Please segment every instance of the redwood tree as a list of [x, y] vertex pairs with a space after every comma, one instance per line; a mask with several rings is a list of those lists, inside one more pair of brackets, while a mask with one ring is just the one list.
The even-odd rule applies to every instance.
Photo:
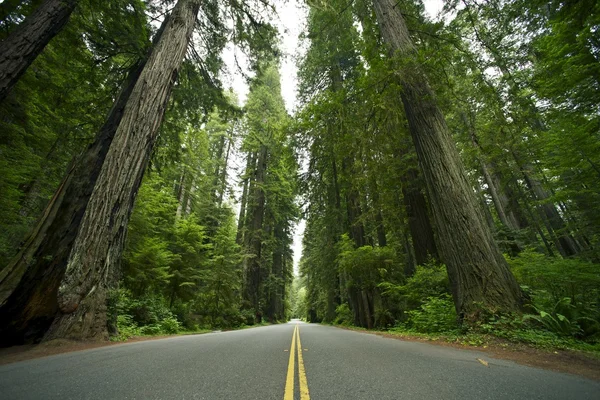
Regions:
[[465, 319], [477, 318], [477, 307], [483, 306], [496, 311], [509, 311], [518, 309], [522, 301], [521, 291], [507, 264], [494, 241], [490, 228], [486, 224], [474, 193], [468, 181], [457, 150], [452, 140], [445, 120], [422, 68], [416, 60], [417, 51], [413, 43], [401, 12], [395, 0], [374, 0], [374, 8], [383, 39], [389, 48], [393, 57], [397, 57], [398, 67], [397, 76], [402, 88], [400, 94], [427, 188], [438, 238], [438, 247], [442, 260], [446, 263], [458, 314]]
[[51, 201], [38, 225], [30, 235], [20, 252], [0, 276], [0, 319], [3, 323], [0, 336], [4, 344], [23, 342], [40, 338], [45, 333], [44, 339], [61, 337], [82, 338], [105, 338], [107, 334], [106, 306], [107, 292], [115, 283], [128, 220], [139, 185], [150, 156], [178, 69], [185, 55], [200, 5], [200, 0], [179, 0], [171, 14], [163, 24], [157, 40], [144, 65], [135, 69], [116, 102], [104, 126], [96, 139], [66, 177]]
[[0, 44], [0, 102], [4, 99], [22, 75], [50, 41], [54, 37], [64, 28], [79, 0], [46, 0], [29, 16], [5, 39]]

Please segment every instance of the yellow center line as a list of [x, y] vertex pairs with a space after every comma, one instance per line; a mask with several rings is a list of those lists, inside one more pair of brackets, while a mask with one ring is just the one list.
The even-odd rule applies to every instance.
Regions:
[[296, 337], [298, 328], [297, 324], [294, 329], [293, 335], [290, 352], [286, 382], [285, 390], [284, 395], [284, 400], [294, 400], [294, 387], [295, 365], [295, 353]]
[[307, 382], [304, 365], [303, 361], [302, 350], [303, 352], [300, 339], [299, 328], [296, 336], [298, 344], [298, 360], [299, 376], [299, 380], [300, 396], [301, 400], [310, 400], [309, 392]]
[[294, 329], [290, 351], [284, 396], [284, 400], [294, 400], [294, 393], [295, 365], [296, 349], [297, 351], [298, 360], [299, 382], [300, 400], [310, 400], [310, 399], [305, 370], [302, 353], [302, 348], [300, 338], [299, 327], [297, 324]]

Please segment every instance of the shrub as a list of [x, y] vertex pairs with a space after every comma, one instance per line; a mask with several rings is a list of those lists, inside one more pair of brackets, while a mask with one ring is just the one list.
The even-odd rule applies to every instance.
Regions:
[[244, 309], [240, 311], [243, 322], [243, 324], [248, 325], [250, 326], [255, 324], [256, 323], [254, 310], [250, 309]]
[[596, 303], [600, 288], [600, 268], [598, 264], [578, 259], [566, 259], [555, 257], [551, 257], [538, 253], [531, 249], [527, 249], [515, 257], [508, 257], [507, 260], [515, 276], [520, 283], [534, 290], [544, 290], [549, 296], [549, 302], [546, 306], [551, 306], [565, 297], [569, 297], [575, 301], [589, 304]]
[[404, 284], [398, 285], [388, 282], [383, 282], [378, 285], [383, 295], [399, 297], [406, 303], [406, 308], [416, 308], [422, 304], [428, 297], [435, 297], [449, 293], [449, 282], [445, 265], [428, 264], [423, 266], [417, 266], [415, 274], [407, 279]]
[[[562, 336], [570, 336], [577, 337], [590, 336], [598, 332], [600, 324], [594, 319], [584, 315], [580, 315], [580, 313], [576, 306], [572, 304], [571, 298], [566, 297], [559, 300], [550, 310], [546, 311], [532, 306], [537, 314], [528, 314], [524, 316], [525, 319], [534, 321], [540, 326], [549, 331]], [[582, 327], [587, 327], [587, 333]]]
[[173, 334], [178, 333], [181, 327], [181, 323], [174, 317], [169, 317], [167, 318], [166, 318], [160, 322], [160, 329], [162, 333], [171, 334]]
[[449, 295], [443, 294], [438, 297], [428, 297], [426, 301], [421, 305], [419, 309], [408, 311], [408, 320], [406, 324], [410, 329], [423, 333], [437, 333], [457, 330], [457, 317], [454, 305]]
[[181, 323], [164, 303], [162, 299], [157, 297], [147, 296], [140, 298], [134, 298], [128, 289], [119, 289], [111, 293], [112, 303], [111, 307], [117, 314], [117, 326], [119, 331], [118, 338], [122, 340], [126, 339], [132, 336], [147, 335], [174, 334], [181, 330]]
[[522, 252], [518, 256], [507, 259], [518, 281], [523, 284], [524, 291], [531, 297], [530, 313], [525, 318], [535, 326], [564, 337], [569, 336], [593, 341], [600, 337], [600, 310], [598, 306], [598, 300], [600, 296], [600, 270], [599, 265], [578, 259], [566, 259], [546, 256], [529, 249]]
[[334, 321], [335, 324], [344, 325], [352, 325], [354, 321], [353, 314], [348, 305], [348, 304], [344, 303], [336, 307], [336, 317]]
[[141, 330], [133, 320], [133, 318], [129, 315], [123, 314], [125, 315], [118, 315], [117, 318], [118, 335], [116, 337], [117, 340], [125, 340], [131, 337], [136, 336], [143, 334]]

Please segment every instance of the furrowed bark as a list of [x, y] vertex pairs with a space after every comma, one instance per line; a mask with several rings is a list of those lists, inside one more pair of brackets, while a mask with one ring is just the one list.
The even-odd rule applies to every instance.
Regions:
[[135, 198], [151, 154], [173, 85], [190, 40], [200, 5], [200, 0], [179, 0], [168, 19], [160, 38], [154, 47], [124, 109], [124, 113], [99, 175], [68, 260], [66, 272], [59, 286], [57, 300], [59, 310], [43, 340], [56, 338], [99, 339], [107, 337], [106, 304], [108, 291], [115, 286], [128, 222]]
[[443, 115], [422, 69], [415, 61], [416, 50], [411, 40], [403, 17], [394, 0], [374, 0], [375, 11], [383, 38], [394, 57], [401, 57], [398, 74], [398, 78], [402, 86], [401, 98], [426, 184], [438, 237], [438, 250], [447, 267], [457, 311], [461, 318], [477, 319], [479, 307], [483, 306], [494, 311], [512, 311], [518, 309], [522, 302], [522, 295], [519, 287], [494, 241], [490, 228], [486, 224], [476, 198], [469, 184], [457, 150], [451, 138]]
[[5, 39], [0, 44], [0, 103], [4, 100], [9, 92], [32, 63], [50, 41], [64, 28], [79, 0], [46, 0], [29, 16]]
[[[247, 202], [249, 187], [249, 182], [250, 178], [246, 176], [243, 181], [243, 188], [242, 195], [240, 201], [240, 210], [239, 214], [237, 230], [236, 235], [236, 243], [241, 246], [244, 242], [244, 233], [246, 218], [246, 214]], [[254, 152], [248, 155], [246, 168], [245, 173], [248, 174], [250, 170], [254, 168]]]
[[89, 200], [114, 135], [123, 115], [124, 108], [143, 67], [143, 62], [131, 72], [105, 122], [93, 142], [72, 166], [48, 205], [38, 223], [26, 239], [19, 252], [3, 270], [0, 274], [0, 343], [8, 345], [38, 340], [46, 332], [58, 309], [56, 297], [59, 284], [64, 275], [67, 260]]
[[265, 210], [265, 204], [266, 198], [263, 186], [266, 176], [268, 152], [267, 146], [263, 144], [260, 148], [256, 164], [254, 185], [248, 192], [252, 194], [250, 200], [250, 209], [248, 218], [251, 218], [248, 234], [248, 250], [252, 252], [252, 256], [245, 265], [244, 276], [244, 285], [243, 298], [247, 304], [253, 308], [257, 322], [261, 322], [262, 316], [260, 309], [261, 266], [261, 255], [263, 235], [263, 225]]
[[412, 239], [416, 265], [424, 265], [430, 258], [437, 259], [439, 258], [427, 206], [427, 201], [419, 186], [423, 184], [416, 169], [408, 169], [403, 176], [403, 183], [402, 190], [404, 203], [408, 219], [408, 224]]

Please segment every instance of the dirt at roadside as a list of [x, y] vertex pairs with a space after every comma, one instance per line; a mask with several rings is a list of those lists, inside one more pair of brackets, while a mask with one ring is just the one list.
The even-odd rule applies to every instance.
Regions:
[[385, 337], [403, 340], [421, 342], [441, 346], [478, 351], [489, 354], [493, 358], [508, 360], [524, 365], [534, 367], [565, 373], [578, 375], [595, 380], [600, 381], [600, 359], [582, 352], [567, 350], [560, 350], [552, 351], [533, 348], [522, 344], [517, 344], [497, 339], [497, 343], [489, 343], [483, 346], [472, 346], [440, 340], [432, 340], [423, 338], [392, 334], [383, 332], [372, 332], [360, 330], [361, 332], [370, 333]]
[[170, 336], [154, 336], [152, 337], [134, 337], [129, 339], [125, 342], [97, 341], [80, 341], [61, 339], [54, 340], [40, 344], [15, 346], [6, 348], [0, 348], [0, 365], [6, 364], [63, 353], [78, 351], [133, 342], [165, 338]]

